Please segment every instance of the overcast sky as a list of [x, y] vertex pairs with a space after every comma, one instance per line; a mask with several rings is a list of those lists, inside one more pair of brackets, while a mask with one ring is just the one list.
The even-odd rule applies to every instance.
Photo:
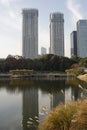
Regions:
[[22, 53], [22, 15], [21, 13], [23, 8], [37, 8], [39, 12], [39, 49], [39, 53], [42, 46], [47, 48], [48, 51], [49, 45], [50, 40], [49, 36], [49, 17], [50, 13], [55, 12], [59, 12], [64, 13], [64, 23], [65, 45], [65, 56], [69, 57], [70, 55], [70, 33], [74, 30], [76, 29], [76, 22], [80, 19], [87, 19], [87, 0], [0, 0], [0, 58], [6, 58], [8, 54], [15, 55], [21, 55]]

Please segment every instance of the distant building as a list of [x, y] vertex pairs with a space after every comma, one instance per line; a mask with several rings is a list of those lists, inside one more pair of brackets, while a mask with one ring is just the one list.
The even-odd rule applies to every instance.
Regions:
[[87, 57], [87, 20], [79, 20], [77, 23], [77, 53], [78, 57], [83, 57], [81, 58]]
[[30, 58], [32, 59], [37, 58], [38, 54], [38, 10], [36, 9], [23, 9], [22, 13], [23, 15], [23, 36], [21, 37], [23, 37], [22, 41], [23, 39], [22, 52], [22, 56], [26, 58]]
[[77, 31], [73, 31], [70, 36], [71, 44], [71, 56], [77, 56]]
[[51, 53], [50, 48], [49, 46], [49, 53], [48, 51], [49, 55]]
[[50, 53], [53, 54], [61, 56], [64, 56], [64, 15], [61, 13], [57, 13], [59, 12], [55, 13], [51, 13], [50, 16]]
[[46, 48], [42, 47], [41, 48], [41, 55], [46, 54], [47, 53]]

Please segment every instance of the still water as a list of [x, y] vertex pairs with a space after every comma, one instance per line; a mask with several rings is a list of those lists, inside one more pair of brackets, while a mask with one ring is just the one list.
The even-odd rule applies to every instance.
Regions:
[[[33, 80], [27, 79], [0, 79], [0, 130], [36, 130], [39, 123], [41, 123], [50, 111], [51, 110], [59, 104], [62, 103], [66, 103], [73, 100], [78, 100], [86, 97], [87, 93], [85, 90], [86, 87], [87, 89], [87, 84], [77, 80], [78, 79], [66, 79], [48, 80], [41, 80], [37, 79]], [[83, 85], [84, 89], [81, 88]]]

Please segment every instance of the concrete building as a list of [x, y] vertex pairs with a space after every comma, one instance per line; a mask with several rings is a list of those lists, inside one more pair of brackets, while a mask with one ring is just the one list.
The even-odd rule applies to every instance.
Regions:
[[23, 35], [22, 37], [23, 37], [22, 41], [23, 39], [22, 48], [22, 56], [26, 58], [30, 58], [32, 59], [37, 58], [38, 54], [38, 10], [36, 9], [23, 9], [22, 13], [23, 17], [23, 33], [22, 31]]
[[41, 55], [43, 55], [47, 53], [46, 48], [42, 47], [41, 48]]
[[50, 53], [53, 54], [60, 56], [64, 56], [64, 15], [61, 13], [57, 13], [59, 12], [55, 13], [51, 13], [50, 16]]
[[87, 57], [87, 20], [79, 20], [77, 23], [77, 53], [78, 57], [83, 57], [81, 58]]
[[70, 36], [71, 44], [71, 56], [77, 56], [77, 31], [73, 31]]

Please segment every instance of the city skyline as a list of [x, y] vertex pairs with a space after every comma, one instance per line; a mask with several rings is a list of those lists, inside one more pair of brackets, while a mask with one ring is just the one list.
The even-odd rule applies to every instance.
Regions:
[[76, 29], [76, 22], [80, 19], [85, 19], [87, 18], [87, 14], [86, 7], [87, 3], [86, 1], [78, 0], [56, 0], [53, 1], [47, 0], [45, 5], [45, 3], [44, 0], [37, 0], [39, 1], [31, 0], [1, 0], [0, 3], [0, 12], [1, 10], [0, 17], [0, 58], [3, 58], [8, 57], [6, 56], [10, 54], [15, 55], [22, 55], [22, 16], [22, 9], [25, 8], [37, 8], [40, 14], [39, 15], [39, 55], [42, 46], [47, 48], [47, 51], [50, 45], [49, 34], [49, 14], [52, 12], [61, 12], [64, 14], [65, 24], [65, 56], [71, 57], [70, 56], [70, 33], [74, 30]]

